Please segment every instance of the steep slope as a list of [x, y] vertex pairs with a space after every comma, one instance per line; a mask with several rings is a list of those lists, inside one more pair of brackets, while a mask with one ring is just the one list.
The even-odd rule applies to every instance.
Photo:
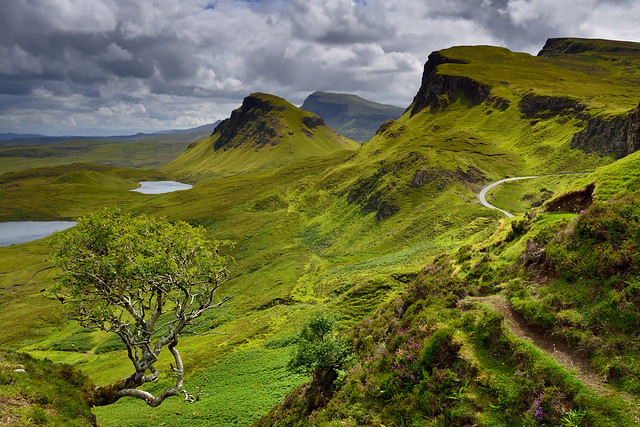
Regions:
[[82, 426], [95, 425], [95, 417], [85, 399], [93, 386], [86, 376], [71, 366], [55, 364], [49, 361], [38, 361], [26, 354], [17, 353], [0, 350], [0, 425], [7, 426], [27, 425]]
[[245, 98], [241, 107], [232, 112], [230, 117], [219, 124], [209, 138], [191, 145], [186, 152], [162, 169], [193, 179], [204, 177], [220, 177], [234, 174], [276, 169], [305, 158], [328, 155], [341, 150], [354, 150], [358, 145], [353, 141], [339, 135], [326, 126], [321, 118], [315, 115], [301, 110], [281, 98], [269, 94], [254, 93]]
[[[554, 425], [573, 422], [588, 425], [631, 425], [638, 422], [638, 374], [636, 261], [637, 197], [623, 198], [640, 185], [632, 163], [636, 153], [599, 170], [594, 175], [542, 179], [536, 191], [545, 189], [543, 201], [556, 195], [547, 213], [532, 211], [524, 219], [498, 220], [499, 213], [476, 208], [473, 193], [484, 183], [511, 176], [591, 170], [635, 151], [635, 119], [640, 92], [637, 54], [626, 42], [620, 54], [615, 47], [619, 42], [588, 41], [607, 52], [607, 59], [596, 53], [563, 54], [559, 57], [536, 57], [487, 46], [453, 48], [431, 54], [425, 68], [422, 85], [407, 113], [386, 126], [333, 175], [350, 203], [394, 228], [378, 227], [376, 242], [364, 232], [358, 241], [348, 241], [352, 253], [365, 244], [370, 254], [387, 252], [386, 260], [402, 253], [405, 265], [414, 265], [406, 250], [428, 240], [432, 248], [421, 247], [423, 255], [435, 250], [443, 254], [403, 273], [408, 290], [345, 333], [352, 341], [359, 360], [333, 398], [318, 407], [303, 396], [320, 385], [311, 383], [295, 390], [260, 425], [350, 424], [355, 425], [527, 425], [542, 421]], [[529, 322], [549, 335], [561, 336], [575, 353], [588, 354], [589, 371], [599, 375], [598, 382], [583, 384], [551, 356], [513, 336], [499, 314], [475, 297], [504, 291], [514, 308]], [[571, 142], [585, 134], [594, 134], [590, 127], [597, 128], [599, 135], [624, 135], [624, 150], [610, 138], [599, 138], [590, 150]], [[339, 225], [327, 219], [318, 239], [330, 239], [332, 225], [339, 229]], [[574, 200], [591, 200], [591, 190], [597, 202], [575, 209]], [[528, 191], [534, 190], [535, 180], [530, 180]], [[621, 200], [605, 202], [612, 194]], [[327, 253], [342, 245], [339, 239]]]
[[306, 97], [301, 109], [314, 113], [323, 118], [327, 125], [346, 137], [362, 142], [368, 141], [382, 124], [388, 120], [396, 119], [402, 115], [404, 110], [400, 107], [372, 102], [355, 95], [317, 91]]
[[[637, 303], [640, 297], [640, 248], [637, 231], [640, 224], [639, 173], [640, 153], [634, 153], [581, 178], [544, 205], [523, 216], [493, 224], [491, 233], [464, 246], [447, 250], [410, 275], [406, 291], [343, 333], [358, 356], [338, 386], [312, 382], [298, 387], [255, 426], [338, 425], [637, 425], [640, 421], [640, 310]], [[323, 399], [313, 398], [319, 394], [330, 397]]]

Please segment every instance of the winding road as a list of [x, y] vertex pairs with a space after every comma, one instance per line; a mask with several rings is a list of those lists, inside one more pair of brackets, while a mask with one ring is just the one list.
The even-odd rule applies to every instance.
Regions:
[[511, 181], [527, 179], [531, 179], [540, 177], [562, 175], [572, 175], [589, 174], [595, 171], [579, 171], [577, 172], [563, 172], [549, 173], [533, 176], [515, 177], [503, 179], [492, 183], [484, 187], [477, 195], [479, 201], [481, 205], [491, 209], [499, 210], [501, 212], [509, 218], [514, 217], [514, 215], [487, 202], [486, 197], [487, 193], [492, 189], [497, 186], [503, 183]]
[[527, 176], [525, 177], [516, 177], [503, 179], [492, 183], [488, 185], [481, 189], [477, 196], [480, 204], [488, 208], [498, 210], [510, 218], [515, 216], [514, 215], [487, 202], [486, 197], [487, 193], [492, 189], [497, 186], [503, 183], [511, 181], [536, 178], [539, 176]]

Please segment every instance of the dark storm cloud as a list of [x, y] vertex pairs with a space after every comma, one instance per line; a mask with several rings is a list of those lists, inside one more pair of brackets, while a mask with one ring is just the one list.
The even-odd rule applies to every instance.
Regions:
[[140, 59], [135, 59], [133, 60], [122, 60], [102, 61], [101, 64], [105, 70], [110, 71], [118, 77], [131, 77], [143, 79], [150, 78], [154, 72], [154, 67], [152, 63], [146, 62]]
[[431, 51], [459, 44], [495, 44], [536, 53], [547, 37], [574, 36], [640, 40], [636, 22], [640, 14], [640, 5], [630, 0], [316, 0], [275, 0], [251, 1], [229, 0], [148, 0], [132, 2], [127, 0], [1, 0], [0, 5], [0, 132], [77, 133], [84, 131], [107, 133], [194, 126], [226, 117], [250, 91], [272, 92], [298, 104], [313, 90], [351, 92], [381, 102], [406, 106], [417, 90], [424, 62]]

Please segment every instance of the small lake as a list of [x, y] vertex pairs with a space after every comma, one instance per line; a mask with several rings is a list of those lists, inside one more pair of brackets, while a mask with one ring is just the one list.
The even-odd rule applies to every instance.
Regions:
[[191, 185], [173, 181], [140, 181], [140, 187], [130, 191], [139, 192], [145, 194], [160, 194], [190, 189], [194, 186]]
[[46, 237], [50, 235], [55, 231], [61, 231], [74, 226], [77, 223], [73, 221], [12, 221], [10, 222], [0, 222], [0, 246], [8, 246], [14, 244], [19, 244]]
[[[9, 222], [0, 222], [0, 247], [23, 243], [46, 237], [57, 231], [61, 231], [74, 226], [77, 223], [73, 221], [13, 221]], [[145, 194], [160, 194], [190, 189], [192, 185], [182, 183], [173, 181], [140, 181], [140, 187], [130, 191], [139, 192]]]

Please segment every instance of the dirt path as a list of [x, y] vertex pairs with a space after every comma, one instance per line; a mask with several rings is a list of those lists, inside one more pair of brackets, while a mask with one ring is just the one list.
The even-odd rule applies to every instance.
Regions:
[[598, 376], [591, 366], [587, 358], [570, 349], [566, 343], [543, 334], [540, 329], [528, 323], [521, 314], [515, 311], [505, 297], [501, 295], [494, 295], [488, 297], [474, 298], [474, 301], [484, 303], [488, 305], [494, 310], [504, 316], [505, 324], [512, 333], [522, 339], [535, 345], [553, 358], [559, 363], [570, 370], [575, 371], [575, 376], [588, 387], [599, 394], [604, 395], [610, 391], [604, 380]]
[[597, 374], [591, 366], [588, 358], [571, 349], [564, 341], [547, 336], [537, 327], [528, 323], [521, 314], [514, 310], [504, 295], [494, 295], [486, 297], [478, 297], [471, 299], [475, 302], [485, 303], [494, 310], [503, 315], [505, 324], [510, 331], [518, 337], [533, 344], [568, 370], [589, 389], [602, 396], [611, 396], [618, 395], [629, 404], [635, 420], [640, 426], [640, 411], [637, 400], [632, 396], [615, 391]]

